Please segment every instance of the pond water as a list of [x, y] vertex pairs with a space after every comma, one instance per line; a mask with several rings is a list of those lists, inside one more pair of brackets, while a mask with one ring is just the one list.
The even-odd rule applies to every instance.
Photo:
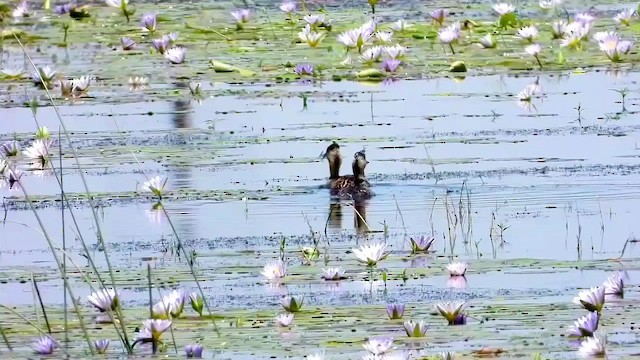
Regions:
[[[113, 326], [96, 323], [97, 312], [85, 301], [92, 291], [79, 269], [98, 287], [79, 238], [81, 230], [95, 264], [109, 285], [105, 251], [96, 240], [95, 212], [115, 276], [130, 338], [149, 308], [148, 271], [163, 294], [172, 289], [197, 290], [175, 234], [194, 257], [194, 268], [221, 335], [216, 335], [211, 320], [199, 319], [190, 309], [173, 321], [173, 340], [165, 333], [167, 355], [181, 357], [184, 345], [198, 341], [205, 346], [205, 357], [219, 359], [301, 358], [322, 349], [330, 359], [356, 359], [366, 354], [361, 344], [370, 336], [394, 336], [396, 348], [414, 360], [451, 350], [463, 358], [488, 347], [505, 351], [503, 357], [573, 358], [579, 345], [565, 337], [566, 328], [585, 312], [570, 301], [581, 289], [597, 286], [620, 269], [629, 275], [624, 299], [608, 299], [599, 326], [608, 332], [608, 355], [614, 359], [640, 353], [640, 333], [637, 328], [640, 264], [637, 242], [640, 195], [640, 161], [637, 84], [640, 76], [623, 65], [538, 71], [531, 69], [468, 73], [462, 78], [424, 70], [383, 82], [333, 81], [329, 79], [276, 81], [260, 78], [245, 80], [207, 72], [201, 33], [183, 30], [194, 59], [156, 74], [160, 59], [139, 62], [145, 51], [129, 57], [113, 44], [119, 33], [132, 34], [139, 30], [117, 30], [124, 18], [97, 4], [105, 28], [91, 37], [79, 33], [83, 23], [75, 24], [65, 49], [34, 39], [25, 48], [37, 65], [52, 62], [66, 74], [97, 76], [85, 97], [62, 99], [54, 88], [55, 101], [81, 165], [77, 165], [47, 95], [26, 79], [4, 79], [0, 92], [0, 142], [16, 139], [24, 150], [39, 125], [51, 130], [51, 165], [60, 172], [71, 209], [60, 210], [60, 185], [51, 170], [26, 170], [18, 186], [1, 188], [3, 215], [0, 240], [0, 304], [7, 307], [0, 323], [16, 353], [26, 357], [37, 333], [21, 316], [44, 328], [43, 315], [31, 280], [35, 279], [56, 339], [64, 339], [63, 282], [42, 230], [61, 248], [64, 241], [69, 278], [93, 338], [111, 338], [108, 356], [125, 357]], [[328, 162], [319, 156], [333, 140], [339, 143], [345, 159], [341, 173], [349, 173], [350, 155], [365, 148], [369, 163], [365, 171], [376, 195], [364, 203], [333, 199], [324, 186], [328, 177]], [[385, 241], [392, 253], [371, 272], [355, 260], [352, 249], [372, 241]], [[405, 303], [405, 319], [426, 320], [430, 328], [425, 338], [407, 338], [400, 320], [387, 320], [386, 303]], [[437, 302], [465, 299], [470, 318], [466, 326], [449, 326], [432, 308]], [[278, 329], [273, 321], [284, 295], [304, 296], [304, 303], [291, 328]], [[2, 67], [31, 66], [13, 37], [4, 39]], [[156, 207], [154, 197], [140, 189], [147, 176], [167, 178], [163, 205], [170, 219]], [[64, 352], [78, 356], [88, 351], [70, 304], [72, 322]], [[279, 283], [268, 283], [260, 274], [263, 267], [281, 257], [281, 242], [288, 275]], [[410, 238], [433, 234], [435, 252], [421, 255], [411, 254]], [[58, 30], [46, 21], [15, 25], [31, 33], [58, 39]], [[161, 4], [169, 17], [185, 13], [193, 20], [200, 5]], [[152, 75], [148, 89], [130, 92], [126, 79], [131, 75]], [[341, 266], [346, 272], [344, 281], [324, 281], [319, 275], [326, 266]], [[353, 3], [343, 6], [328, 6], [338, 20], [366, 10]], [[543, 90], [529, 103], [518, 102], [516, 94], [535, 81]], [[468, 262], [466, 277], [450, 277], [445, 267], [452, 260]], [[382, 15], [390, 21], [412, 11], [392, 2]], [[319, 258], [307, 263], [300, 248], [312, 246], [318, 241]], [[231, 4], [221, 3], [207, 8], [213, 19], [222, 18]], [[203, 97], [189, 95], [188, 83], [200, 80]], [[469, 5], [468, 14], [487, 13], [488, 4]], [[603, 15], [625, 6], [616, 3], [597, 8]], [[38, 98], [37, 126], [31, 108], [24, 103]], [[84, 174], [95, 208], [90, 207], [80, 173]], [[134, 352], [143, 357], [151, 350], [140, 345]], [[113, 70], [126, 65], [126, 74]]]

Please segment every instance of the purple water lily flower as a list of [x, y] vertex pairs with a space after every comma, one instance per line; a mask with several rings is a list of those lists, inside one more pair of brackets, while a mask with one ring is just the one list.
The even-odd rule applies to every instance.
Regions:
[[131, 50], [135, 48], [137, 44], [133, 39], [126, 37], [121, 37], [120, 42], [121, 40], [121, 45], [124, 51], [125, 50]]
[[431, 236], [421, 236], [414, 239], [415, 238], [410, 238], [411, 245], [412, 251], [413, 253], [420, 252], [428, 252], [430, 247], [431, 247], [435, 240], [435, 238]]
[[459, 313], [453, 322], [452, 325], [466, 325], [467, 321], [467, 314], [465, 313], [461, 313], [460, 315]]
[[56, 5], [54, 9], [54, 13], [58, 15], [62, 15], [70, 13], [71, 7], [72, 9], [72, 5], [71, 3], [67, 3], [67, 4]]
[[185, 346], [185, 351], [187, 359], [188, 358], [202, 358], [203, 348], [204, 347], [200, 344], [190, 344]]
[[157, 18], [156, 14], [152, 13], [147, 13], [142, 16], [141, 20], [141, 24], [144, 30], [146, 30], [152, 33], [155, 32], [157, 25]]
[[99, 340], [95, 340], [93, 343], [97, 353], [100, 354], [105, 354], [110, 342], [108, 339], [103, 339]]
[[387, 304], [386, 309], [387, 309], [387, 313], [390, 319], [400, 319], [403, 317], [405, 305], [403, 304]]
[[168, 37], [164, 36], [161, 38], [152, 40], [152, 45], [157, 52], [161, 54], [163, 54], [166, 52], [170, 45], [170, 40]]
[[597, 312], [592, 312], [575, 321], [573, 325], [569, 326], [567, 329], [567, 335], [574, 337], [589, 337], [593, 336], [598, 327], [599, 323], [599, 316]]
[[398, 68], [401, 63], [401, 61], [396, 59], [384, 59], [381, 68], [387, 72], [394, 73]]
[[248, 9], [241, 9], [231, 12], [232, 17], [234, 18], [237, 23], [244, 23], [248, 22], [252, 14], [250, 10]]
[[34, 343], [33, 348], [36, 353], [42, 355], [49, 355], [53, 353], [53, 352], [58, 346], [55, 340], [48, 336], [42, 336]]
[[313, 75], [314, 71], [313, 65], [309, 64], [297, 64], [294, 69], [293, 72], [299, 75]]

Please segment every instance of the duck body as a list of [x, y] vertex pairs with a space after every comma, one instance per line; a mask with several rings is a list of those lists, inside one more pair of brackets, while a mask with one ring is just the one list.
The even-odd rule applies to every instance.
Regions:
[[330, 175], [327, 186], [330, 190], [331, 195], [339, 198], [346, 199], [363, 200], [371, 198], [374, 194], [370, 189], [371, 185], [366, 178], [364, 171], [368, 162], [364, 151], [356, 152], [352, 165], [353, 175], [339, 176], [339, 169], [342, 162], [339, 145], [334, 141], [327, 149], [324, 155], [329, 161]]

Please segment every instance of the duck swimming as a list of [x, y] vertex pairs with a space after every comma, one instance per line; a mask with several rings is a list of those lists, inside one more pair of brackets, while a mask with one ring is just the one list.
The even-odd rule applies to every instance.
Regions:
[[373, 194], [370, 189], [370, 185], [366, 178], [364, 171], [368, 162], [364, 150], [355, 153], [352, 165], [353, 175], [339, 176], [339, 170], [343, 160], [340, 151], [340, 146], [335, 142], [328, 146], [326, 151], [322, 156], [328, 159], [329, 164], [330, 176], [327, 185], [329, 187], [331, 195], [337, 196], [342, 198], [365, 199], [370, 198]]

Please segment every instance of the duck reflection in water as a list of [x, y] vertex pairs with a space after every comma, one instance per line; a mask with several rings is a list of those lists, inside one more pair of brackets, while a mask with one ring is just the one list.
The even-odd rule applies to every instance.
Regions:
[[328, 229], [336, 230], [336, 232], [340, 232], [342, 228], [343, 213], [342, 209], [345, 207], [353, 209], [354, 227], [358, 234], [364, 234], [369, 232], [369, 228], [367, 222], [367, 213], [368, 201], [364, 200], [352, 201], [354, 202], [341, 201], [338, 199], [332, 199], [329, 205], [328, 217], [326, 225]]

